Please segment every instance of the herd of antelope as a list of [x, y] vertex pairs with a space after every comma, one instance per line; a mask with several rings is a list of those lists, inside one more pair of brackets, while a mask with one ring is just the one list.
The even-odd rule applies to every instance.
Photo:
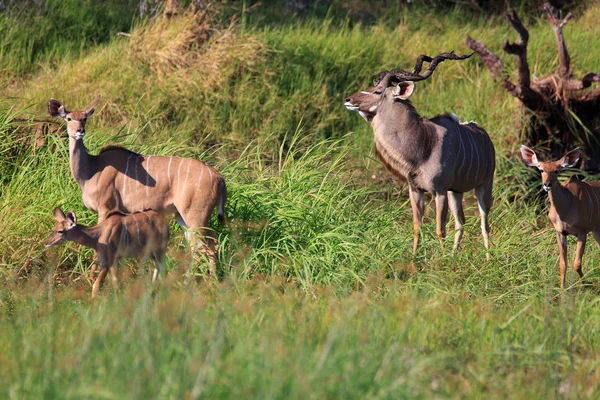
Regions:
[[[219, 220], [224, 221], [227, 192], [224, 180], [218, 171], [197, 159], [172, 156], [146, 156], [116, 145], [103, 148], [98, 155], [90, 155], [83, 143], [86, 121], [93, 113], [99, 102], [99, 98], [80, 111], [68, 111], [58, 100], [49, 99], [48, 113], [65, 121], [69, 138], [70, 167], [73, 177], [81, 189], [84, 206], [98, 213], [98, 225], [91, 227], [79, 226], [72, 210], [65, 214], [58, 206], [53, 212], [57, 223], [45, 246], [51, 246], [69, 240], [94, 249], [101, 270], [93, 285], [92, 296], [97, 296], [102, 281], [110, 270], [115, 289], [117, 284], [116, 266], [121, 257], [150, 257], [155, 263], [153, 282], [164, 268], [162, 264], [169, 238], [168, 217], [173, 216], [183, 228], [193, 254], [199, 251], [207, 256], [212, 274], [216, 274], [218, 245], [208, 226], [212, 211], [217, 208]], [[481, 218], [481, 228], [486, 252], [490, 247], [490, 231], [488, 216], [492, 203], [493, 176], [495, 169], [495, 150], [488, 133], [474, 122], [461, 123], [456, 114], [442, 114], [430, 119], [421, 117], [409, 100], [415, 88], [415, 82], [429, 78], [440, 63], [446, 60], [464, 60], [471, 55], [458, 56], [451, 52], [432, 57], [420, 55], [412, 72], [402, 70], [382, 71], [373, 86], [349, 96], [345, 101], [346, 108], [359, 113], [373, 128], [376, 154], [391, 174], [407, 182], [414, 226], [413, 257], [418, 249], [425, 204], [425, 192], [435, 197], [436, 231], [440, 241], [445, 238], [448, 206], [454, 217], [456, 231], [453, 250], [458, 250], [464, 231], [463, 193], [474, 189]], [[573, 149], [556, 162], [541, 162], [532, 149], [521, 146], [522, 157], [526, 164], [541, 169], [544, 190], [548, 192], [550, 203], [549, 217], [556, 231], [560, 255], [560, 287], [564, 289], [567, 258], [567, 234], [578, 236], [574, 269], [583, 277], [581, 264], [587, 236], [590, 231], [600, 246], [600, 181], [585, 182], [573, 177], [561, 184], [557, 178], [557, 171], [576, 165], [580, 156], [579, 149]], [[430, 66], [421, 74], [424, 61]]]

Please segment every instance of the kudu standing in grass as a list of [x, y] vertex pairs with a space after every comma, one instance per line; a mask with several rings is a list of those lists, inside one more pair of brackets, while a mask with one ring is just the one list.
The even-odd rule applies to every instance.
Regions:
[[96, 226], [88, 227], [77, 224], [77, 220], [73, 211], [68, 211], [66, 215], [57, 206], [54, 210], [54, 217], [57, 223], [45, 244], [46, 247], [51, 247], [66, 241], [72, 241], [95, 250], [97, 259], [101, 269], [98, 277], [93, 285], [92, 298], [97, 295], [102, 282], [110, 269], [115, 293], [118, 285], [117, 268], [119, 259], [125, 257], [151, 258], [155, 263], [155, 268], [152, 279], [154, 283], [159, 273], [165, 271], [162, 264], [169, 239], [169, 224], [162, 214], [151, 210], [136, 212], [128, 215], [117, 212], [111, 214]]
[[[417, 251], [424, 212], [424, 192], [435, 194], [437, 233], [440, 240], [445, 237], [448, 211], [448, 200], [455, 219], [456, 234], [454, 241], [454, 249], [458, 248], [463, 234], [465, 218], [462, 203], [463, 193], [475, 189], [481, 218], [481, 226], [486, 249], [490, 248], [488, 214], [492, 204], [492, 191], [495, 166], [495, 150], [487, 132], [475, 123], [460, 123], [455, 114], [444, 114], [430, 119], [422, 118], [408, 100], [415, 88], [414, 82], [426, 79], [431, 75], [439, 63], [445, 60], [462, 60], [471, 56], [458, 56], [451, 52], [441, 54], [433, 58], [423, 55], [419, 57], [412, 73], [401, 70], [382, 71], [372, 87], [349, 96], [344, 103], [347, 109], [358, 112], [373, 127], [376, 152], [388, 171], [408, 182], [410, 200], [413, 214], [414, 233], [413, 256]], [[421, 75], [423, 61], [430, 62], [428, 69]]]
[[224, 210], [227, 194], [224, 180], [218, 171], [197, 159], [172, 156], [153, 156], [141, 155], [119, 146], [109, 146], [102, 149], [97, 156], [89, 154], [83, 142], [86, 121], [94, 112], [100, 98], [98, 98], [81, 111], [67, 111], [59, 100], [49, 99], [48, 106], [49, 115], [62, 118], [66, 123], [69, 141], [70, 166], [73, 177], [81, 188], [84, 205], [88, 208], [98, 212], [98, 222], [102, 223], [109, 214], [116, 211], [127, 213], [149, 209], [174, 213], [179, 224], [183, 227], [193, 254], [196, 247], [208, 256], [211, 266], [211, 273], [216, 274], [216, 241], [208, 228], [211, 215], [216, 205], [220, 223], [224, 222]]
[[520, 149], [523, 159], [527, 165], [538, 168], [541, 172], [543, 188], [548, 194], [550, 201], [550, 208], [548, 216], [556, 231], [559, 250], [560, 278], [560, 287], [564, 289], [567, 260], [567, 235], [573, 235], [577, 236], [577, 243], [574, 268], [581, 278], [583, 277], [582, 266], [582, 258], [585, 248], [588, 233], [592, 232], [596, 241], [600, 247], [600, 181], [581, 181], [576, 176], [572, 176], [562, 184], [558, 180], [558, 172], [565, 168], [573, 167], [579, 159], [581, 151], [577, 148], [567, 153], [557, 161], [540, 162], [534, 150], [522, 145]]

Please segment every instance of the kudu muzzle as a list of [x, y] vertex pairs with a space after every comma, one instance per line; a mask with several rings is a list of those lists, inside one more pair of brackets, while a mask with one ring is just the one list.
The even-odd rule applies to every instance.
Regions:
[[85, 135], [85, 131], [84, 129], [82, 130], [78, 130], [74, 133], [73, 138], [76, 138], [74, 139], [78, 140], [82, 139]]

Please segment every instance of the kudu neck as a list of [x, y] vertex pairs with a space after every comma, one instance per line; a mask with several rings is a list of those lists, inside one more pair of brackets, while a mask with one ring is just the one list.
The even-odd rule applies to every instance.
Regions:
[[372, 122], [372, 126], [375, 133], [375, 141], [396, 161], [411, 169], [415, 168], [428, 158], [437, 142], [437, 137], [434, 129], [428, 121], [421, 117], [409, 101], [397, 102], [384, 102], [377, 111], [377, 114]]
[[378, 108], [377, 115], [387, 120], [388, 118], [393, 119], [393, 121], [396, 126], [409, 125], [413, 125], [416, 123], [422, 123], [423, 119], [409, 100], [404, 101], [384, 101]]
[[98, 241], [100, 233], [96, 227], [86, 227], [79, 224], [69, 230], [68, 233], [67, 240], [69, 240], [97, 251], [98, 245]]
[[73, 177], [80, 186], [91, 177], [91, 166], [90, 168], [91, 157], [86, 148], [82, 139], [76, 139], [72, 137], [69, 137], [69, 144], [70, 166]]
[[548, 195], [552, 206], [556, 209], [559, 214], [562, 214], [568, 212], [571, 205], [572, 199], [572, 194], [567, 188], [563, 187], [559, 181], [556, 180], [552, 182], [550, 191], [548, 191]]

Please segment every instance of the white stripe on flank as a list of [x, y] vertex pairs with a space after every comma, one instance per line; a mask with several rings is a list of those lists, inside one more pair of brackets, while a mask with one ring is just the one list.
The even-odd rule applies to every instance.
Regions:
[[126, 191], [126, 187], [127, 187], [126, 183], [129, 178], [128, 175], [129, 166], [130, 158], [131, 158], [133, 154], [130, 154], [127, 159], [125, 172], [123, 180], [122, 191], [123, 195], [125, 195]]
[[201, 165], [203, 168], [201, 168], [200, 175], [197, 180], [196, 183], [196, 192], [198, 191], [202, 177], [204, 172], [205, 167]]
[[206, 168], [208, 169], [211, 183], [211, 187], [212, 186], [213, 178], [212, 174], [211, 167], [210, 168], [207, 164]]
[[473, 146], [470, 140], [469, 135], [466, 135], [470, 146], [470, 155], [469, 168], [468, 168], [466, 176], [463, 178], [468, 181], [473, 161]]
[[186, 172], [185, 181], [187, 185], [188, 180], [190, 167], [192, 160], [191, 158], [188, 158], [188, 164]]
[[178, 158], [179, 162], [179, 165], [177, 175], [177, 189], [178, 191], [181, 185], [180, 183], [181, 179], [180, 176], [180, 172], [182, 164], [182, 159], [180, 158]]
[[460, 163], [460, 167], [457, 171], [457, 175], [462, 178], [461, 174], [465, 161], [466, 157], [464, 145], [462, 137], [462, 134], [459, 130], [458, 135], [458, 137], [460, 142], [460, 146], [459, 151], [462, 150], [462, 162]]
[[150, 168], [150, 160], [152, 156], [148, 156], [147, 158], [146, 169], [146, 194], [149, 195], [149, 186]]
[[168, 175], [168, 187], [170, 190], [171, 186], [171, 178], [170, 171], [172, 159], [174, 157], [170, 156], [169, 159], [167, 175]]
[[138, 182], [139, 182], [138, 167], [140, 163], [140, 155], [137, 155], [135, 165], [135, 174], [134, 189], [136, 193], [138, 188], [139, 187]]
[[477, 162], [475, 166], [475, 173], [474, 182], [476, 181], [479, 175], [481, 164], [479, 154], [479, 148], [476, 141], [474, 137], [472, 137], [476, 154], [477, 156]]

